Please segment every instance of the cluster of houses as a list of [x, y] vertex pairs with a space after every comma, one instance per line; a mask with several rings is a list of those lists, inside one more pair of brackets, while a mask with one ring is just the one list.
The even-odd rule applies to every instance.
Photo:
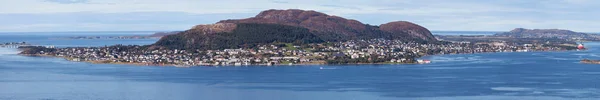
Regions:
[[[220, 66], [243, 65], [278, 65], [301, 64], [326, 64], [328, 60], [352, 60], [363, 59], [367, 61], [377, 59], [387, 63], [429, 63], [429, 60], [423, 60], [418, 58], [425, 55], [446, 54], [480, 53], [485, 52], [504, 52], [537, 51], [564, 50], [565, 48], [533, 44], [523, 45], [510, 44], [498, 42], [482, 43], [468, 43], [464, 42], [456, 43], [430, 44], [425, 44], [393, 40], [378, 39], [358, 40], [342, 42], [331, 42], [315, 44], [307, 44], [295, 45], [291, 44], [283, 45], [261, 45], [255, 48], [241, 49], [207, 50], [146, 50], [142, 49], [138, 50], [129, 50], [124, 48], [114, 47], [90, 47], [68, 48], [57, 48], [55, 52], [41, 51], [38, 54], [62, 57], [75, 61], [99, 62], [112, 63], [132, 63], [152, 65], [170, 65], [193, 66]], [[357, 64], [362, 62], [353, 62]]]

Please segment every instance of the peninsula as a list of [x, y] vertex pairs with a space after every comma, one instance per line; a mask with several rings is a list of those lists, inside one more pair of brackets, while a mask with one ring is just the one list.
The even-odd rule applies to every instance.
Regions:
[[271, 10], [263, 11], [253, 18], [223, 20], [214, 24], [198, 25], [188, 30], [165, 36], [153, 44], [141, 46], [137, 45], [120, 45], [100, 47], [86, 47], [50, 48], [30, 46], [31, 47], [21, 47], [22, 55], [63, 57], [69, 60], [99, 63], [111, 63], [149, 65], [203, 66], [254, 65], [282, 65], [305, 64], [402, 64], [427, 63], [417, 58], [428, 55], [447, 54], [459, 54], [491, 52], [517, 52], [540, 51], [560, 51], [576, 49], [576, 43], [563, 40], [557, 40], [552, 42], [538, 41], [441, 41], [434, 37], [428, 29], [419, 25], [405, 21], [397, 21], [376, 26], [365, 24], [355, 20], [325, 14], [320, 12], [291, 9], [289, 10]]

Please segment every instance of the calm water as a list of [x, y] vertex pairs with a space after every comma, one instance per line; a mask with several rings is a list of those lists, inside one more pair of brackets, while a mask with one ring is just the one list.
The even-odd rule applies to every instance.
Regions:
[[[0, 49], [0, 100], [416, 100], [512, 100], [516, 99], [537, 100], [596, 100], [600, 98], [600, 65], [579, 64], [578, 60], [583, 58], [600, 59], [600, 43], [587, 43], [588, 51], [552, 52], [507, 53], [430, 56], [425, 58], [433, 60], [433, 64], [419, 65], [347, 65], [325, 66], [279, 66], [275, 67], [257, 66], [235, 67], [203, 67], [181, 68], [168, 67], [95, 64], [76, 62], [70, 62], [59, 58], [29, 57], [15, 55], [18, 51], [11, 49]], [[149, 44], [157, 40], [50, 40], [41, 36], [5, 35], [0, 35], [0, 40], [11, 39], [15, 41], [26, 41], [37, 44], [95, 46], [118, 44]], [[325, 67], [324, 71], [318, 67]]]
[[492, 35], [498, 33], [503, 33], [499, 31], [432, 31], [432, 34], [435, 35]]
[[30, 43], [36, 45], [53, 45], [57, 47], [79, 47], [100, 46], [120, 44], [129, 44], [136, 45], [151, 44], [157, 41], [157, 39], [132, 39], [128, 40], [116, 39], [81, 39], [77, 40], [69, 39], [63, 39], [65, 38], [77, 36], [99, 36], [103, 37], [112, 36], [120, 36], [143, 35], [150, 35], [156, 32], [83, 32], [85, 33], [79, 32], [37, 32], [33, 33], [21, 32], [12, 32], [10, 33], [0, 33], [0, 43], [13, 42], [25, 42]]

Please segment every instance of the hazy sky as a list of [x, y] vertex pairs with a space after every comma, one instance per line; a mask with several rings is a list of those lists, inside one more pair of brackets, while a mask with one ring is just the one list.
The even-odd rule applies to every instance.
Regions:
[[0, 32], [31, 31], [145, 31], [184, 30], [198, 24], [208, 24], [216, 22], [222, 19], [234, 19], [251, 17], [264, 10], [271, 9], [295, 9], [314, 10], [334, 15], [357, 20], [368, 24], [377, 25], [393, 21], [411, 21], [433, 30], [464, 31], [508, 31], [516, 27], [531, 28], [552, 28], [567, 29], [584, 32], [600, 32], [600, 0], [2, 0], [0, 4]]

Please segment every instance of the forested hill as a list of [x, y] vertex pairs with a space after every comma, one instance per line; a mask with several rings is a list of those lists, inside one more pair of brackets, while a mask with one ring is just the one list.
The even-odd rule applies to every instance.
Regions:
[[202, 34], [197, 30], [191, 30], [185, 31], [175, 35], [169, 35], [162, 38], [157, 42], [153, 45], [174, 49], [190, 49], [213, 50], [217, 49], [238, 48], [251, 48], [257, 45], [262, 44], [278, 42], [283, 43], [294, 43], [298, 44], [305, 43], [320, 43], [325, 41], [315, 35], [305, 28], [274, 24], [243, 23], [241, 24], [236, 24], [236, 28], [229, 32], [223, 32], [212, 34]]
[[331, 16], [320, 12], [299, 10], [292, 9], [290, 10], [270, 10], [264, 11], [252, 18], [232, 20], [223, 20], [214, 24], [202, 25], [198, 25], [193, 28], [177, 34], [165, 36], [151, 46], [152, 48], [173, 49], [198, 49], [203, 50], [252, 47], [259, 44], [276, 43], [319, 43], [329, 41], [339, 41], [384, 38], [382, 39], [413, 41], [425, 43], [430, 42], [437, 42], [436, 38], [432, 35], [430, 31], [423, 27], [416, 24], [404, 21], [391, 22], [380, 26], [374, 26], [366, 24], [353, 20], [335, 16]]

